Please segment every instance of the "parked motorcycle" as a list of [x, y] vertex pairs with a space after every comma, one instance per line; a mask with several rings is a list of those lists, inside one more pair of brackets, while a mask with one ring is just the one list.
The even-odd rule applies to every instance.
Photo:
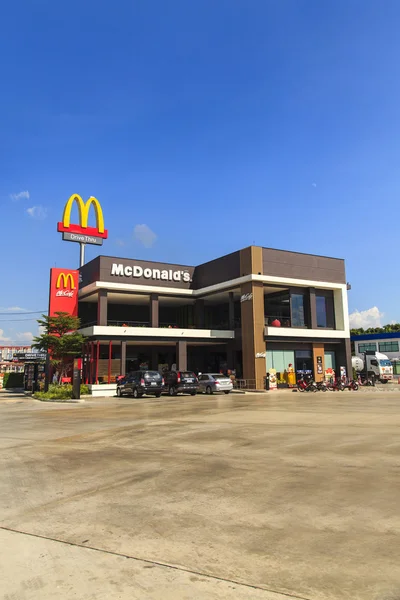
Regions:
[[299, 392], [316, 392], [317, 390], [317, 386], [313, 380], [312, 378], [308, 378], [304, 376], [300, 376], [300, 377], [297, 381], [297, 388]]
[[336, 379], [330, 382], [327, 387], [331, 391], [344, 391], [345, 387], [345, 385], [341, 379], [340, 378], [336, 378]]
[[325, 381], [319, 381], [321, 382], [317, 382], [316, 385], [318, 391], [322, 391], [324, 392], [328, 391], [328, 389], [327, 385]]
[[359, 386], [371, 386], [375, 387], [375, 378], [373, 377], [369, 377], [365, 375], [361, 375], [359, 374], [357, 383], [358, 383]]
[[359, 385], [357, 381], [353, 380], [351, 380], [347, 383], [346, 388], [350, 390], [356, 391], [359, 389]]

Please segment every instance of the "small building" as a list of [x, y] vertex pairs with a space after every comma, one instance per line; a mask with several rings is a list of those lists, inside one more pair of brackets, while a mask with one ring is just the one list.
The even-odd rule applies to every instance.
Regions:
[[298, 373], [309, 372], [319, 381], [323, 378], [326, 370], [344, 368], [351, 374], [351, 355], [345, 263], [340, 259], [252, 246], [197, 266], [145, 261], [117, 257], [99, 256], [82, 267], [79, 273], [78, 313], [81, 320], [81, 332], [86, 338], [84, 357], [84, 380], [93, 385], [114, 382], [116, 376], [141, 368], [161, 370], [176, 366], [180, 370], [189, 369], [198, 372], [217, 371], [236, 371], [236, 377], [245, 380], [247, 387], [262, 388], [267, 370], [274, 368], [281, 375], [290, 368]]
[[380, 352], [386, 355], [391, 361], [393, 365], [395, 374], [400, 374], [400, 331], [398, 332], [367, 334], [355, 335], [351, 336], [351, 342], [354, 343], [354, 349], [356, 356], [367, 351]]

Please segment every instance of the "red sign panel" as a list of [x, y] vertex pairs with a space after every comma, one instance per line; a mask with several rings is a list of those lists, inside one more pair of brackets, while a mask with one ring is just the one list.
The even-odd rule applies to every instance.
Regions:
[[66, 312], [74, 316], [78, 316], [78, 299], [79, 277], [79, 272], [76, 270], [53, 268], [50, 271], [49, 309], [49, 316], [53, 316], [57, 312]]

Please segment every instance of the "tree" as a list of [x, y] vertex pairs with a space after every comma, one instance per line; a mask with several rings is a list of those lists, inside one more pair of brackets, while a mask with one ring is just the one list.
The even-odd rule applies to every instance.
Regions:
[[51, 364], [59, 370], [60, 374], [60, 379], [66, 376], [71, 366], [72, 359], [81, 355], [84, 338], [77, 330], [80, 326], [80, 319], [65, 312], [56, 312], [54, 316], [42, 315], [42, 319], [38, 319], [38, 324], [42, 327], [43, 331], [41, 335], [34, 338], [32, 346], [36, 349], [49, 352]]
[[353, 336], [367, 334], [378, 334], [385, 333], [400, 332], [400, 323], [394, 323], [390, 324], [387, 324], [382, 327], [374, 328], [369, 328], [365, 330], [363, 328], [355, 329], [351, 329], [351, 335]]

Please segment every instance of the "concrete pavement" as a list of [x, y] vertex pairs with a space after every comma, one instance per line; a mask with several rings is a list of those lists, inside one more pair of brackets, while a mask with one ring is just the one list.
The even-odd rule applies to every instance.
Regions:
[[400, 397], [390, 392], [340, 393], [206, 396], [132, 400], [90, 400], [81, 405], [44, 404], [19, 395], [0, 395], [0, 592], [6, 600], [65, 598], [205, 598], [251, 598], [269, 600], [285, 598], [379, 600], [400, 597], [400, 518], [398, 508]]

